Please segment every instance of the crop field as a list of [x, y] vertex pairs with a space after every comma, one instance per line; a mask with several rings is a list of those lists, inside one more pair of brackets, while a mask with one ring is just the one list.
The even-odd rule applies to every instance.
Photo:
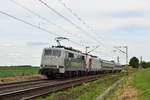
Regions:
[[0, 78], [8, 77], [21, 76], [31, 75], [35, 75], [39, 73], [38, 72], [39, 68], [35, 67], [0, 67]]
[[137, 88], [138, 92], [138, 99], [141, 100], [150, 100], [150, 69], [145, 69], [137, 72], [136, 73], [133, 77], [133, 83], [136, 88]]

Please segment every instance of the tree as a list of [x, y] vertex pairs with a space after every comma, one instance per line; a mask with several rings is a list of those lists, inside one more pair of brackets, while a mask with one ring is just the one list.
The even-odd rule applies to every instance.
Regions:
[[139, 66], [139, 59], [136, 57], [132, 57], [134, 58], [131, 58], [129, 63], [131, 67], [132, 66], [134, 68], [138, 68]]

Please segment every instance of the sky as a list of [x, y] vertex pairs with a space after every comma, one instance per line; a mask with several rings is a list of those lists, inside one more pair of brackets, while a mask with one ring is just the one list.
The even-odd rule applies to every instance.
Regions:
[[[150, 40], [150, 10], [149, 8], [150, 4], [150, 0], [42, 0], [66, 18], [85, 31], [82, 31], [55, 13], [37, 0], [0, 0], [0, 11], [2, 11], [32, 24], [36, 25], [37, 27], [45, 29], [57, 35], [69, 38], [72, 41], [65, 40], [61, 41], [62, 45], [71, 46], [84, 52], [85, 50], [85, 46], [89, 46], [89, 51], [98, 46], [100, 47], [90, 54], [96, 55], [103, 59], [110, 60], [116, 60], [117, 56], [120, 56], [120, 60], [123, 65], [125, 62], [125, 55], [118, 51], [114, 53], [114, 46], [129, 46], [129, 57], [137, 56], [138, 57], [143, 56], [143, 60], [150, 61], [150, 58], [149, 54], [150, 48], [149, 44]], [[18, 21], [5, 15], [0, 13], [0, 65], [22, 65], [26, 64], [31, 65], [40, 65], [42, 52], [43, 48], [52, 46], [56, 44], [55, 40], [56, 36], [52, 34]], [[21, 5], [29, 9], [30, 12], [22, 7], [18, 6]], [[36, 16], [35, 13], [39, 15], [41, 16]], [[74, 43], [70, 41], [76, 42]], [[124, 50], [124, 48], [121, 49]]]

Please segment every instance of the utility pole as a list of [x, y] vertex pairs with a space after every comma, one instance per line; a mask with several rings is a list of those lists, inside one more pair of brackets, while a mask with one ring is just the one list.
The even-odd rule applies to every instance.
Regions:
[[141, 63], [143, 61], [143, 57], [141, 55], [140, 60]]
[[[120, 52], [126, 55], [126, 65], [127, 75], [129, 75], [129, 71], [128, 62], [128, 56], [129, 58], [128, 53], [128, 46], [121, 46], [117, 47], [113, 47], [116, 49]], [[122, 50], [122, 48], [125, 48], [125, 50]]]
[[126, 46], [122, 47], [126, 49], [126, 63], [128, 66], [128, 58], [129, 60], [128, 55], [128, 46]]
[[86, 49], [91, 48], [87, 46], [85, 47], [86, 59], [85, 57], [86, 61], [86, 68], [88, 71], [88, 50]]
[[[129, 60], [128, 51], [128, 46], [119, 46], [117, 47], [113, 47], [116, 49], [120, 52], [126, 55], [126, 65], [128, 65], [128, 58]], [[125, 48], [126, 50], [125, 51], [121, 50], [121, 48]]]
[[118, 55], [117, 60], [117, 62], [120, 63], [120, 57]]
[[88, 53], [88, 48], [91, 48], [87, 46], [85, 47], [86, 51], [85, 49], [86, 56]]
[[141, 55], [140, 60], [140, 67], [138, 68], [142, 68], [143, 66], [142, 67], [143, 57]]

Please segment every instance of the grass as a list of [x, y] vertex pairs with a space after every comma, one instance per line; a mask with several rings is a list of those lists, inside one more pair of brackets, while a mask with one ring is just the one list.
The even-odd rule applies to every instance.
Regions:
[[139, 100], [150, 100], [150, 69], [145, 69], [137, 72], [136, 73], [133, 77], [133, 81], [134, 85], [137, 89], [139, 94], [139, 98], [138, 96]]
[[114, 88], [110, 93], [105, 99], [106, 100], [123, 100], [119, 98], [123, 92], [124, 88], [125, 89], [127, 85], [127, 77], [123, 77], [125, 78], [116, 88], [115, 86], [115, 90]]
[[0, 78], [8, 77], [21, 76], [31, 75], [35, 75], [39, 73], [38, 72], [39, 68], [33, 67], [0, 67]]
[[112, 78], [108, 77], [110, 78], [108, 78], [104, 80], [100, 79], [92, 82], [86, 83], [83, 84], [83, 85], [71, 88], [72, 89], [67, 89], [66, 91], [62, 91], [50, 94], [49, 96], [45, 98], [40, 98], [36, 100], [95, 100], [97, 96], [98, 96], [106, 89], [111, 85], [117, 81], [119, 78], [120, 80], [120, 77]]
[[[141, 69], [143, 70], [138, 70], [135, 72], [131, 74], [129, 74], [128, 80], [124, 81], [125, 82], [119, 85], [121, 86], [119, 86], [115, 89], [116, 91], [108, 97], [109, 98], [105, 100], [119, 100], [121, 99], [117, 99], [122, 96], [123, 96], [124, 92], [129, 88], [127, 88], [129, 85], [130, 89], [136, 89], [134, 90], [138, 93], [137, 94], [135, 98], [137, 98], [136, 100], [138, 99], [139, 100], [150, 100], [150, 69]], [[133, 91], [130, 91], [131, 95], [132, 94], [131, 92]], [[131, 98], [133, 97], [131, 97], [130, 100], [132, 100]], [[131, 82], [130, 80], [131, 78]], [[132, 99], [134, 100], [136, 99]]]

